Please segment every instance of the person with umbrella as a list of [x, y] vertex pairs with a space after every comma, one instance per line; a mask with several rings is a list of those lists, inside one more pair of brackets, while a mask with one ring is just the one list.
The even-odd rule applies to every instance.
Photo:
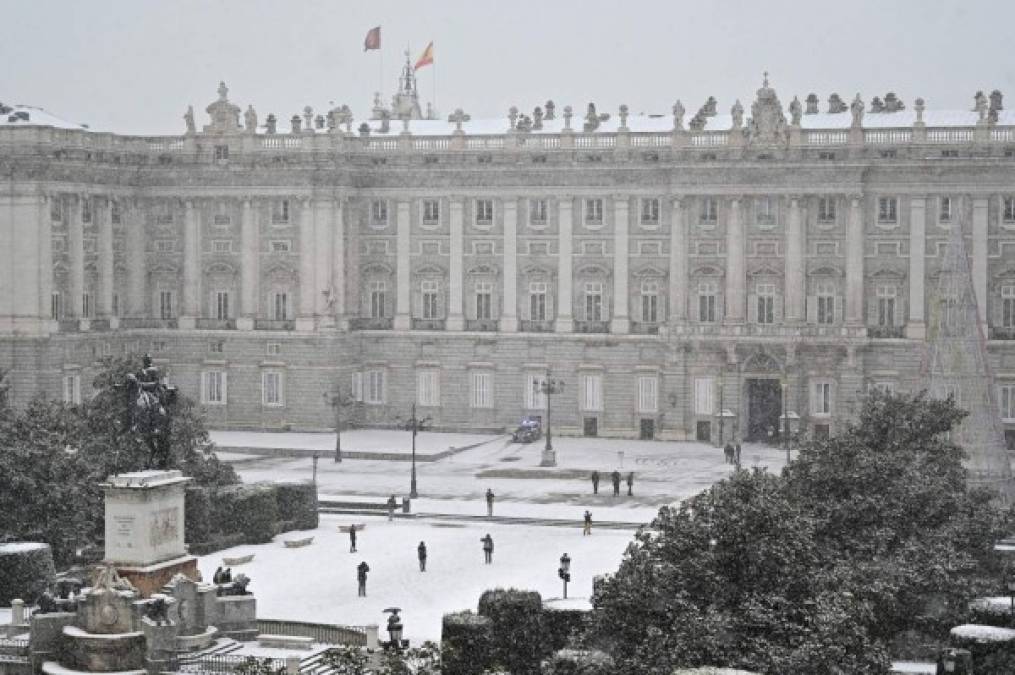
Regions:
[[358, 594], [359, 597], [366, 597], [366, 591], [367, 573], [371, 570], [365, 561], [361, 561], [361, 563], [357, 566]]

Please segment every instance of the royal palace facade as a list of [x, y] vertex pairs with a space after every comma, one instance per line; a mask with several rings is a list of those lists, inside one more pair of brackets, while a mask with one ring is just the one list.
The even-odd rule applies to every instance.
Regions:
[[307, 108], [280, 130], [273, 114], [261, 125], [252, 107], [242, 112], [222, 85], [201, 129], [189, 110], [183, 136], [139, 137], [94, 132], [27, 107], [5, 107], [0, 120], [0, 364], [18, 404], [43, 391], [79, 401], [104, 355], [150, 352], [175, 385], [202, 401], [212, 427], [321, 429], [334, 426], [336, 391], [346, 420], [363, 425], [389, 425], [413, 404], [439, 428], [465, 430], [512, 428], [522, 416], [546, 414], [542, 384], [549, 369], [565, 388], [551, 400], [556, 433], [662, 438], [773, 437], [783, 417], [818, 434], [833, 433], [869, 387], [913, 392], [925, 386], [928, 329], [940, 261], [953, 227], [963, 230], [1000, 415], [1011, 437], [1015, 429], [1015, 115], [1003, 109], [1001, 95], [977, 96], [970, 111], [932, 111], [918, 99], [906, 105], [893, 94], [870, 102], [795, 98], [786, 111], [767, 81], [751, 101], [747, 120], [740, 102], [721, 115], [712, 100], [690, 117], [679, 102], [665, 115], [559, 111], [550, 102], [527, 115], [512, 109], [503, 119], [473, 120], [459, 109], [446, 120], [422, 119], [409, 72], [389, 109], [376, 102], [371, 119], [356, 121], [346, 105], [319, 116]]

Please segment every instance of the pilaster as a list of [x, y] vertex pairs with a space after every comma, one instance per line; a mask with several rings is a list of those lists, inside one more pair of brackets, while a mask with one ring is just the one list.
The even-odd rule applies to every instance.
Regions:
[[687, 318], [688, 290], [688, 262], [686, 210], [680, 197], [674, 197], [672, 201], [669, 261], [669, 286], [668, 290], [669, 310], [669, 321], [672, 326], [685, 322]]
[[38, 200], [37, 220], [38, 224], [38, 315], [42, 321], [44, 326], [43, 332], [53, 332], [52, 301], [53, 285], [52, 221], [50, 214], [50, 201], [53, 197], [41, 195]]
[[335, 302], [333, 310], [336, 317], [338, 329], [343, 330], [347, 329], [346, 308], [346, 267], [345, 214], [346, 198], [342, 197], [332, 201], [332, 221], [334, 225], [331, 278]]
[[804, 259], [803, 253], [804, 247], [804, 231], [799, 197], [793, 196], [789, 198], [789, 210], [785, 234], [785, 287], [784, 291], [785, 303], [785, 320], [789, 323], [801, 323], [805, 318], [805, 310], [804, 306], [805, 290]]
[[464, 329], [463, 303], [463, 202], [461, 198], [455, 197], [450, 200], [450, 249], [449, 272], [449, 306], [446, 327], [448, 331], [460, 331]]
[[314, 277], [316, 281], [312, 293], [315, 303], [314, 312], [321, 326], [334, 327], [334, 287], [332, 279], [332, 262], [334, 225], [333, 220], [333, 203], [331, 199], [316, 199], [313, 203], [314, 249]]
[[616, 196], [614, 200], [614, 253], [613, 286], [613, 315], [610, 326], [610, 333], [628, 333], [630, 329], [630, 323], [628, 306], [629, 302], [629, 219], [630, 213], [629, 196]]
[[305, 198], [300, 201], [300, 209], [298, 225], [299, 239], [299, 293], [298, 312], [295, 323], [295, 329], [299, 331], [309, 331], [314, 329], [315, 299], [317, 284], [316, 285], [314, 221], [313, 202], [310, 198]]
[[98, 235], [97, 240], [98, 266], [98, 290], [96, 302], [97, 317], [112, 320], [113, 310], [114, 276], [113, 236], [111, 216], [111, 202], [108, 198], [99, 200], [94, 211], [94, 216], [97, 220]]
[[741, 323], [745, 320], [746, 296], [745, 245], [744, 228], [741, 211], [740, 199], [735, 197], [730, 200], [726, 234], [727, 254], [726, 277], [726, 315], [725, 320], [730, 323]]
[[125, 224], [126, 248], [127, 253], [126, 260], [126, 300], [125, 315], [134, 318], [140, 318], [145, 315], [147, 282], [146, 273], [145, 228], [145, 214], [141, 205], [135, 201], [124, 206], [123, 213]]
[[[926, 219], [926, 196], [912, 196], [910, 200], [910, 248], [909, 271], [909, 315], [905, 331], [906, 338], [925, 339], [926, 329], [924, 308], [925, 298]], [[953, 226], [962, 227], [957, 221]]]
[[256, 215], [251, 198], [247, 197], [243, 199], [241, 207], [241, 258], [240, 281], [240, 311], [237, 321], [237, 329], [242, 330], [254, 330], [254, 321], [258, 312], [258, 266], [259, 262], [258, 249], [258, 242], [259, 236]]
[[184, 204], [184, 221], [183, 254], [184, 280], [182, 309], [179, 319], [179, 329], [192, 329], [196, 327], [196, 320], [200, 313], [200, 231], [198, 217], [193, 200], [188, 198]]
[[516, 332], [518, 328], [517, 307], [517, 200], [514, 196], [504, 200], [503, 208], [504, 228], [503, 247], [503, 300], [499, 328], [500, 332]]
[[862, 196], [853, 194], [849, 199], [850, 204], [847, 221], [846, 248], [846, 323], [852, 326], [860, 326], [864, 325], [863, 302], [864, 272], [864, 250], [863, 239], [864, 229], [862, 209]]
[[78, 195], [69, 199], [68, 238], [68, 261], [70, 269], [69, 278], [70, 296], [64, 304], [64, 311], [67, 318], [81, 318], [83, 305], [84, 287], [84, 258], [82, 209], [84, 196]]
[[978, 310], [978, 320], [982, 330], [982, 334], [986, 335], [987, 331], [986, 311], [987, 297], [988, 263], [988, 198], [984, 196], [977, 196], [972, 199], [972, 276], [974, 292]]
[[574, 326], [572, 308], [573, 258], [572, 254], [573, 208], [573, 197], [569, 196], [559, 197], [558, 252], [558, 273], [557, 316], [555, 324], [555, 332], [566, 333], [572, 332]]
[[396, 224], [397, 235], [396, 244], [396, 305], [393, 325], [395, 330], [407, 330], [411, 329], [410, 258], [411, 251], [410, 208], [409, 202], [404, 200], [397, 201]]

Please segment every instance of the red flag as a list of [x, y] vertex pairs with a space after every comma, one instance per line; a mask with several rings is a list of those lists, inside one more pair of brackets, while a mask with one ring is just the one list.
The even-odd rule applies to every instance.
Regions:
[[368, 32], [364, 41], [364, 51], [380, 49], [381, 43], [381, 27], [378, 26], [373, 28]]
[[434, 43], [431, 41], [421, 55], [414, 66], [414, 70], [418, 70], [420, 68], [434, 63]]

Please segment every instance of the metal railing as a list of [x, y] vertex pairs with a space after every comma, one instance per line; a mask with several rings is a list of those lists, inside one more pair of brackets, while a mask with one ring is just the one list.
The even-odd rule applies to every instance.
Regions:
[[165, 319], [151, 318], [134, 317], [130, 318], [124, 318], [120, 320], [120, 327], [126, 329], [176, 329], [178, 326], [178, 319]]
[[554, 332], [554, 322], [551, 320], [547, 321], [523, 320], [520, 323], [520, 332]]
[[286, 659], [278, 658], [247, 656], [213, 654], [190, 657], [182, 657], [177, 660], [175, 667], [176, 672], [199, 673], [232, 673], [249, 671], [263, 673], [265, 667], [276, 673], [286, 673]]
[[1015, 340], [1015, 327], [991, 327], [989, 331], [989, 338], [993, 340]]
[[389, 317], [382, 317], [376, 318], [367, 317], [363, 318], [352, 318], [349, 320], [350, 330], [391, 330], [393, 327], [393, 319]]
[[258, 619], [257, 623], [258, 633], [264, 634], [311, 638], [315, 642], [325, 644], [357, 646], [363, 646], [367, 645], [366, 630], [365, 626], [348, 626], [295, 621], [264, 619]]
[[605, 321], [576, 321], [574, 325], [574, 332], [579, 333], [609, 333], [609, 322]]

